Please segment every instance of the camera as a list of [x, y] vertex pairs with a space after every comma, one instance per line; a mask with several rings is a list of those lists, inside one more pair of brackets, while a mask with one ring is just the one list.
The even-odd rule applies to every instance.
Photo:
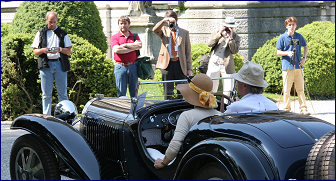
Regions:
[[170, 23], [169, 24], [169, 28], [171, 29], [175, 28], [175, 24], [176, 23], [172, 22]]
[[290, 41], [290, 45], [297, 46], [295, 45], [300, 45], [299, 39], [293, 39]]
[[57, 49], [53, 47], [54, 48], [49, 48], [48, 51], [51, 52], [57, 52]]
[[231, 31], [230, 28], [226, 27], [224, 30], [228, 33], [232, 32]]

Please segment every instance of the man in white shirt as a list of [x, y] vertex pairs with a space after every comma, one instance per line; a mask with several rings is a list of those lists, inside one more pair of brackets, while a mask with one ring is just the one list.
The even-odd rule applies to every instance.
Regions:
[[268, 83], [264, 79], [264, 71], [262, 67], [258, 64], [253, 62], [247, 61], [238, 72], [233, 74], [232, 77], [237, 81], [237, 85], [238, 93], [243, 96], [239, 101], [233, 103], [227, 107], [226, 113], [240, 113], [259, 112], [263, 112], [273, 110], [278, 110], [278, 108], [274, 102], [262, 95], [264, 88], [268, 86]]
[[68, 100], [67, 93], [67, 72], [70, 68], [70, 64], [67, 56], [71, 53], [72, 44], [66, 32], [62, 29], [57, 26], [58, 16], [56, 12], [48, 11], [46, 15], [47, 26], [38, 31], [35, 36], [32, 46], [34, 50], [34, 55], [38, 55], [38, 67], [40, 74], [41, 80], [42, 100], [43, 114], [51, 115], [52, 95], [53, 85], [53, 81], [55, 80], [59, 102], [63, 100]]

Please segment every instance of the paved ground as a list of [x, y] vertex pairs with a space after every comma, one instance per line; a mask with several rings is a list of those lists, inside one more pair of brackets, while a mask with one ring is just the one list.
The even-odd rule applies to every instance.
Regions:
[[[2, 123], [1, 121], [1, 180], [8, 180], [10, 179], [9, 170], [9, 157], [11, 148], [16, 138], [28, 132], [21, 130], [11, 130], [9, 129], [11, 122], [7, 121], [3, 121]], [[307, 103], [308, 109], [311, 114], [311, 116], [319, 118], [329, 122], [335, 125], [335, 100], [328, 100], [324, 101], [308, 101]], [[299, 106], [298, 102], [292, 102], [292, 111], [295, 112], [299, 112]], [[62, 177], [62, 180], [66, 180], [69, 178]]]

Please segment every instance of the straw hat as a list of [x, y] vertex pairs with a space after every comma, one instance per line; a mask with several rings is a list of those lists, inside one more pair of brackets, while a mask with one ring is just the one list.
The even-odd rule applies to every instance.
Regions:
[[234, 17], [226, 17], [225, 21], [224, 21], [223, 25], [227, 27], [237, 27], [238, 25], [236, 22]]
[[[213, 86], [213, 83], [210, 77], [209, 77], [205, 74], [201, 73], [196, 75], [191, 79], [191, 83], [187, 84], [177, 84], [176, 89], [180, 91], [185, 100], [189, 103], [195, 106], [206, 108], [215, 108], [217, 107], [216, 98], [211, 94]], [[203, 92], [200, 94], [207, 94], [206, 98], [207, 97], [209, 97], [210, 102], [212, 102], [212, 106], [210, 105], [209, 107], [209, 102], [208, 102], [203, 105], [200, 100], [201, 100], [200, 95], [197, 91], [193, 90], [193, 86], [189, 84], [195, 85], [196, 89], [197, 89]]]
[[247, 84], [250, 85], [258, 87], [264, 87], [264, 88], [268, 86], [268, 84], [264, 79], [264, 71], [262, 67], [258, 64], [250, 61], [247, 61], [237, 73], [232, 74], [232, 76], [234, 79]]

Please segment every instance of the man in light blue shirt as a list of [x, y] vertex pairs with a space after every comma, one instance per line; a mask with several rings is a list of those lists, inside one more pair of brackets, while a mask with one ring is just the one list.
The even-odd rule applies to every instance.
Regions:
[[273, 110], [278, 110], [277, 106], [274, 102], [262, 95], [264, 88], [268, 86], [268, 83], [264, 79], [264, 71], [262, 67], [258, 64], [253, 62], [247, 61], [238, 72], [233, 74], [232, 77], [237, 81], [237, 85], [238, 93], [243, 96], [240, 100], [233, 103], [227, 107], [226, 113], [242, 113], [259, 112], [263, 112]]

